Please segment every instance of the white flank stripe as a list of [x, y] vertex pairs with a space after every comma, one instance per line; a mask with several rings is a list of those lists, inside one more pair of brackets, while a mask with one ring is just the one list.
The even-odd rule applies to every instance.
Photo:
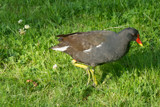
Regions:
[[94, 48], [98, 48], [102, 46], [103, 42], [102, 43], [96, 46], [97, 47], [90, 48], [88, 49], [83, 51], [83, 52], [88, 53], [89, 52]]
[[101, 47], [103, 43], [103, 42], [97, 46], [95, 47], [97, 48]]
[[70, 46], [65, 46], [63, 47], [57, 48], [53, 48], [53, 50], [62, 51], [68, 50], [66, 49]]

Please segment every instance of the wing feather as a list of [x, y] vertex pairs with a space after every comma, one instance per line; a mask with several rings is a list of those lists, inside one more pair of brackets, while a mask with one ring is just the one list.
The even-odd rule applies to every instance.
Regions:
[[60, 43], [59, 46], [62, 46], [62, 44], [68, 46], [73, 49], [79, 51], [87, 50], [87, 49], [98, 46], [100, 44], [105, 41], [106, 37], [106, 33], [110, 31], [92, 31], [90, 32], [80, 32], [74, 33], [63, 35], [59, 35], [57, 36], [61, 38], [59, 39]]

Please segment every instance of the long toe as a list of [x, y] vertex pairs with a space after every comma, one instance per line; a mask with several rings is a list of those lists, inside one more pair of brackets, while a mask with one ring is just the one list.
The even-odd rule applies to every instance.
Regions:
[[93, 86], [97, 86], [98, 85], [95, 75], [93, 81]]
[[94, 74], [94, 70], [92, 69], [90, 69], [91, 75], [92, 73], [93, 85], [96, 86], [97, 86], [98, 83], [97, 82], [96, 78]]
[[90, 71], [88, 70], [87, 69], [88, 79], [87, 85], [89, 85], [90, 81]]

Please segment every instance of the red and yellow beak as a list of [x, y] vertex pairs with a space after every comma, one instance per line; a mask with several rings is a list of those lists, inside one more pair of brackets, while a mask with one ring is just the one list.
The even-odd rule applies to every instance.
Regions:
[[136, 42], [141, 46], [143, 46], [143, 45], [139, 37], [139, 33], [137, 36]]

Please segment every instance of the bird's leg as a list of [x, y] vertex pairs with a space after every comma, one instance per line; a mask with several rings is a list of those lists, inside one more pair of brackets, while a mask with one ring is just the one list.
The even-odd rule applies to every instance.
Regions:
[[72, 64], [76, 66], [84, 69], [88, 69], [88, 66], [83, 64], [79, 64], [75, 62], [77, 61], [73, 59], [72, 62]]
[[75, 62], [77, 61], [73, 59], [72, 62], [72, 64], [78, 67], [82, 68], [86, 70], [88, 75], [88, 79], [87, 86], [89, 84], [90, 80], [90, 70], [88, 66], [83, 64], [79, 64]]
[[94, 71], [95, 70], [91, 69], [90, 70], [94, 84], [92, 85], [96, 86], [97, 85], [97, 81], [95, 75], [94, 76]]
[[94, 75], [94, 70], [88, 67], [87, 65], [81, 64], [76, 63], [76, 60], [73, 59], [72, 62], [72, 64], [78, 67], [82, 68], [86, 70], [88, 75], [88, 79], [87, 86], [89, 84], [90, 80], [90, 73], [91, 73], [94, 84], [95, 87], [97, 84], [96, 77]]

